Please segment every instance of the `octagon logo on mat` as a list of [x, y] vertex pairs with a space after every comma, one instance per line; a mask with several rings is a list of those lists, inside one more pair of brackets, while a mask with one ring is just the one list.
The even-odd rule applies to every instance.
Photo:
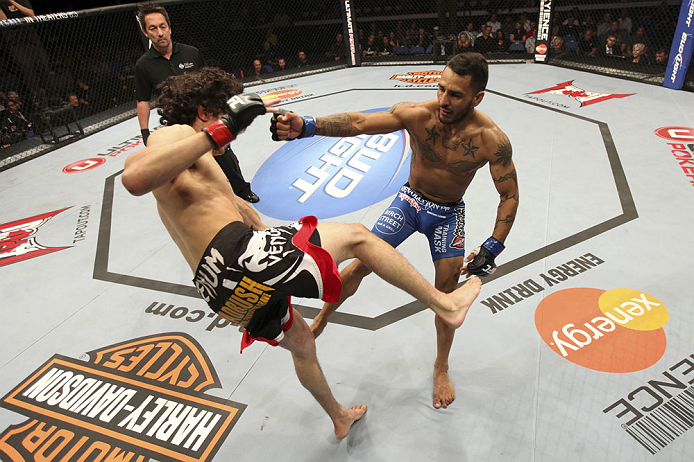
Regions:
[[664, 354], [667, 342], [663, 327], [669, 320], [668, 310], [656, 297], [639, 290], [622, 288], [607, 290], [588, 288], [570, 288], [553, 293], [545, 298], [538, 306], [535, 313], [535, 325], [542, 339], [553, 351], [565, 359], [583, 367], [602, 372], [625, 373], [642, 370], [655, 364]]
[[[356, 136], [339, 138], [318, 136], [286, 142], [265, 161], [253, 178], [253, 188], [263, 199], [254, 206], [263, 214], [280, 220], [295, 220], [304, 215], [314, 215], [321, 219], [338, 216], [365, 208], [394, 195], [407, 180], [410, 152], [408, 136], [403, 129], [389, 134]], [[363, 112], [382, 112], [388, 108], [380, 108]]]
[[590, 105], [616, 98], [622, 98], [634, 95], [632, 94], [615, 94], [587, 91], [573, 85], [573, 80], [571, 80], [549, 88], [527, 93], [528, 95], [541, 94], [550, 94], [565, 95], [580, 102], [580, 107], [584, 107]]
[[193, 462], [212, 460], [246, 406], [204, 393], [211, 388], [221, 388], [217, 375], [205, 352], [193, 338], [183, 333], [166, 333], [135, 339], [89, 352], [87, 360], [78, 360], [56, 354], [9, 392], [0, 402], [0, 406], [27, 416], [28, 420], [8, 427], [0, 436], [0, 459], [15, 461], [36, 460], [55, 461], [102, 460], [143, 462], [148, 460]]
[[0, 225], [0, 267], [62, 250], [69, 247], [47, 247], [37, 242], [36, 235], [40, 227], [47, 223], [50, 219], [69, 208], [69, 207], [10, 222]]

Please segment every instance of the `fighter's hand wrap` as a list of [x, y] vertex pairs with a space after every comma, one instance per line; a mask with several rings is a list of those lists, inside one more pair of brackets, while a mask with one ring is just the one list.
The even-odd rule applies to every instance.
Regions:
[[227, 113], [217, 121], [203, 128], [203, 131], [207, 134], [215, 148], [218, 150], [223, 148], [236, 138], [247, 127], [248, 127], [255, 117], [266, 113], [266, 107], [259, 95], [253, 93], [242, 93], [227, 100], [225, 109]]
[[[286, 141], [290, 141], [294, 139], [305, 138], [314, 136], [317, 128], [315, 118], [308, 116], [301, 116], [303, 121], [303, 125], [300, 133], [297, 137], [293, 138], [286, 138]], [[271, 122], [270, 130], [272, 134], [272, 139], [275, 141], [281, 141], [277, 133], [277, 120], [279, 116], [284, 115], [293, 111], [288, 111], [280, 109], [277, 113], [273, 114]]]
[[468, 263], [467, 267], [467, 271], [474, 276], [490, 276], [496, 269], [495, 259], [505, 248], [503, 244], [493, 237], [490, 237], [477, 249], [473, 252], [476, 254], [473, 260]]
[[296, 138], [302, 138], [313, 137], [315, 134], [317, 129], [316, 124], [315, 118], [308, 116], [302, 116], [304, 123], [301, 133]]

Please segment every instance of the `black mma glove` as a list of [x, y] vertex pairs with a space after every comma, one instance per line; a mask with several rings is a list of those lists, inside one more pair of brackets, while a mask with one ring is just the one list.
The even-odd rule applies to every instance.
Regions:
[[141, 134], [143, 139], [143, 143], [145, 144], [146, 147], [148, 138], [150, 136], [150, 132], [146, 127], [145, 129], [141, 129]]
[[496, 269], [495, 259], [505, 248], [501, 242], [491, 236], [477, 249], [472, 253], [476, 253], [474, 259], [467, 264], [467, 270], [471, 275], [483, 277], [491, 275]]
[[[300, 133], [297, 137], [292, 139], [288, 138], [284, 141], [290, 141], [296, 139], [310, 137], [314, 136], [316, 132], [316, 125], [315, 118], [308, 116], [302, 116], [304, 124]], [[273, 115], [271, 122], [270, 130], [272, 134], [272, 139], [275, 141], [281, 141], [277, 134], [277, 119], [280, 115], [284, 115], [293, 111], [288, 111], [279, 109], [279, 111]]]
[[266, 107], [259, 95], [253, 93], [242, 93], [227, 100], [226, 105], [226, 110], [227, 114], [223, 115], [219, 120], [203, 128], [203, 130], [208, 136], [210, 140], [217, 150], [222, 149], [232, 141], [244, 130], [248, 127], [255, 117], [266, 113]]

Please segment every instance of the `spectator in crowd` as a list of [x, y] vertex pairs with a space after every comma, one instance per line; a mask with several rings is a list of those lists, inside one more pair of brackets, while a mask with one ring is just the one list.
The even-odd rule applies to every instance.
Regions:
[[22, 109], [23, 104], [21, 100], [17, 91], [12, 90], [7, 93], [7, 98], [8, 102], [12, 101], [16, 103], [16, 107], [20, 110]]
[[297, 54], [297, 68], [301, 68], [304, 67], [309, 66], [309, 63], [305, 51], [301, 50], [299, 50]]
[[469, 21], [466, 26], [466, 29], [458, 35], [464, 34], [467, 35], [470, 40], [470, 43], [473, 47], [474, 45], [475, 40], [480, 34], [481, 33], [475, 30], [473, 22]]
[[396, 24], [396, 28], [394, 32], [395, 36], [395, 40], [398, 46], [405, 46], [406, 41], [407, 37], [407, 29], [402, 25], [402, 20], [398, 20]]
[[496, 40], [491, 34], [491, 26], [487, 26], [485, 25], [481, 35], [476, 38], [474, 46], [474, 51], [478, 52], [482, 54], [486, 54], [492, 52], [496, 49]]
[[[537, 35], [537, 25], [535, 21], [531, 21], [530, 24], [530, 28], [526, 34], [525, 37], [526, 44], [527, 44], [527, 40], [531, 37], [534, 39]], [[534, 48], [534, 42], [533, 44], [533, 50]]]
[[329, 56], [331, 56], [334, 61], [338, 61], [346, 59], [346, 48], [345, 44], [343, 40], [343, 33], [338, 32], [335, 37], [335, 41], [332, 45], [330, 49]]
[[564, 46], [564, 42], [562, 37], [557, 35], [553, 37], [551, 44], [550, 52], [553, 58], [562, 55], [566, 51]]
[[531, 21], [527, 18], [527, 14], [524, 12], [520, 14], [520, 17], [519, 22], [520, 20], [522, 26], [526, 31], [527, 32], [531, 30]]
[[15, 100], [9, 99], [3, 117], [0, 128], [3, 133], [3, 140], [4, 144], [13, 144], [21, 141], [34, 135], [33, 130], [33, 124], [29, 122], [19, 109], [19, 105]]
[[473, 47], [472, 42], [469, 36], [464, 33], [460, 33], [458, 39], [457, 44], [456, 53], [468, 52], [473, 51]]
[[381, 56], [382, 55], [386, 56], [389, 55], [393, 55], [394, 53], [395, 48], [391, 43], [390, 39], [388, 36], [384, 36], [382, 40]]
[[434, 42], [435, 41], [440, 40], [445, 37], [441, 35], [439, 26], [434, 26], [433, 29], [432, 35], [430, 38], [430, 44]]
[[520, 21], [517, 21], [513, 29], [509, 34], [509, 43], [525, 43], [525, 36], [527, 32], [523, 27]]
[[[4, 39], [4, 48], [23, 76], [23, 82], [29, 93], [35, 92], [43, 85], [50, 83], [50, 69], [48, 57], [41, 41], [34, 27], [23, 27], [3, 31], [1, 34]], [[0, 20], [30, 18], [36, 16], [33, 7], [29, 0], [1, 0], [0, 5]]]
[[644, 65], [650, 65], [650, 61], [645, 54], [646, 46], [642, 43], [637, 43], [633, 45], [631, 62], [635, 64]]
[[608, 56], [623, 56], [622, 50], [618, 44], [618, 41], [616, 35], [612, 33], [609, 33], [605, 45], [599, 49], [602, 51], [601, 55]]
[[260, 59], [255, 59], [253, 62], [253, 66], [251, 70], [250, 75], [255, 76], [261, 76], [261, 75], [266, 73], [266, 70], [263, 65]]
[[604, 42], [606, 42], [609, 35], [613, 35], [616, 39], [615, 46], [620, 49], [620, 53], [625, 53], [627, 46], [625, 34], [619, 29], [619, 21], [613, 21], [610, 30], [608, 31], [603, 39]]
[[655, 64], [658, 66], [666, 67], [668, 64], [669, 53], [667, 49], [663, 47], [662, 47], [657, 50], [655, 57]]
[[570, 35], [578, 38], [580, 36], [581, 26], [580, 21], [572, 14], [574, 13], [569, 12], [566, 19], [562, 22], [557, 35], [565, 36]]
[[597, 29], [594, 33], [596, 32], [598, 37], [605, 36], [611, 28], [613, 20], [612, 21], [612, 16], [610, 12], [605, 12], [603, 17], [603, 21], [599, 24], [598, 23]]
[[381, 47], [376, 45], [375, 41], [376, 37], [374, 34], [370, 34], [366, 44], [362, 45], [362, 57], [371, 57], [379, 54]]
[[581, 55], [595, 57], [599, 46], [598, 41], [594, 35], [594, 31], [591, 29], [587, 29], [584, 34], [583, 38], [579, 40], [577, 48], [576, 53]]
[[277, 66], [278, 62], [273, 46], [269, 40], [265, 40], [263, 43], [263, 50], [259, 57], [263, 67], [269, 72], [270, 72]]
[[526, 53], [531, 54], [535, 52], [535, 47], [537, 32], [536, 28], [536, 24], [533, 20], [531, 23], [531, 29], [526, 33], [525, 38], [525, 47]]
[[500, 29], [496, 31], [496, 38], [495, 43], [494, 52], [509, 52], [509, 40], [505, 36], [504, 31]]
[[3, 116], [6, 109], [7, 97], [5, 93], [4, 92], [0, 90], [0, 117], [2, 117]]
[[277, 63], [276, 71], [283, 71], [287, 70], [287, 66], [286, 59], [282, 57], [281, 57], [277, 59], [278, 65]]
[[648, 54], [649, 49], [651, 42], [648, 36], [646, 35], [644, 26], [639, 26], [634, 34], [630, 37], [626, 46], [626, 54], [631, 56], [633, 53], [633, 46], [637, 43], [643, 43], [646, 47], [645, 53]]
[[[145, 145], [149, 136], [150, 101], [153, 93], [158, 85], [171, 75], [180, 75], [205, 67], [202, 55], [198, 49], [172, 40], [172, 31], [169, 16], [165, 8], [155, 4], [146, 4], [139, 7], [138, 17], [143, 33], [151, 42], [151, 46], [138, 60], [135, 67], [135, 91], [137, 102], [137, 115]], [[223, 154], [214, 157], [229, 180], [236, 195], [252, 203], [258, 202], [260, 198], [250, 189], [250, 184], [244, 178], [235, 154], [232, 149], [227, 147]]]
[[619, 29], [623, 31], [627, 34], [631, 34], [633, 26], [632, 20], [628, 12], [627, 8], [621, 8], [620, 15], [618, 19], [619, 25]]
[[493, 13], [490, 18], [490, 19], [486, 24], [486, 25], [491, 27], [491, 34], [496, 35], [496, 31], [502, 28], [502, 24], [501, 23], [498, 19], [497, 13]]
[[426, 32], [424, 28], [420, 28], [418, 31], [418, 36], [417, 34], [416, 42], [414, 46], [423, 48], [425, 50], [427, 49], [430, 44], [431, 46], [431, 38]]
[[399, 42], [397, 38], [395, 31], [391, 31], [388, 36], [389, 38], [389, 43], [393, 50], [394, 50], [399, 46]]
[[[114, 107], [132, 100], [134, 93], [134, 75], [129, 75], [125, 72], [119, 72], [114, 81], [114, 94], [112, 100]], [[87, 100], [81, 100], [81, 104], [88, 104]]]
[[88, 113], [89, 109], [87, 105], [82, 103], [79, 99], [75, 93], [71, 93], [68, 97], [68, 102], [72, 107], [76, 117], [79, 119], [84, 118]]
[[85, 101], [88, 105], [92, 101], [92, 91], [90, 85], [85, 81], [89, 80], [85, 77], [78, 77], [76, 80], [76, 86], [74, 92], [78, 97], [79, 99]]

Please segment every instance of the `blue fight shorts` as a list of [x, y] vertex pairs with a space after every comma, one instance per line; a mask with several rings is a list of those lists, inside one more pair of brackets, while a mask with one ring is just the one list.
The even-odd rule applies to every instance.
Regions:
[[372, 229], [373, 233], [395, 247], [402, 243], [409, 236], [418, 231], [426, 236], [429, 242], [431, 256], [433, 261], [443, 258], [465, 256], [465, 206], [462, 200], [455, 203], [438, 203], [427, 199], [409, 187], [407, 182], [399, 191], [391, 204], [382, 214]]

